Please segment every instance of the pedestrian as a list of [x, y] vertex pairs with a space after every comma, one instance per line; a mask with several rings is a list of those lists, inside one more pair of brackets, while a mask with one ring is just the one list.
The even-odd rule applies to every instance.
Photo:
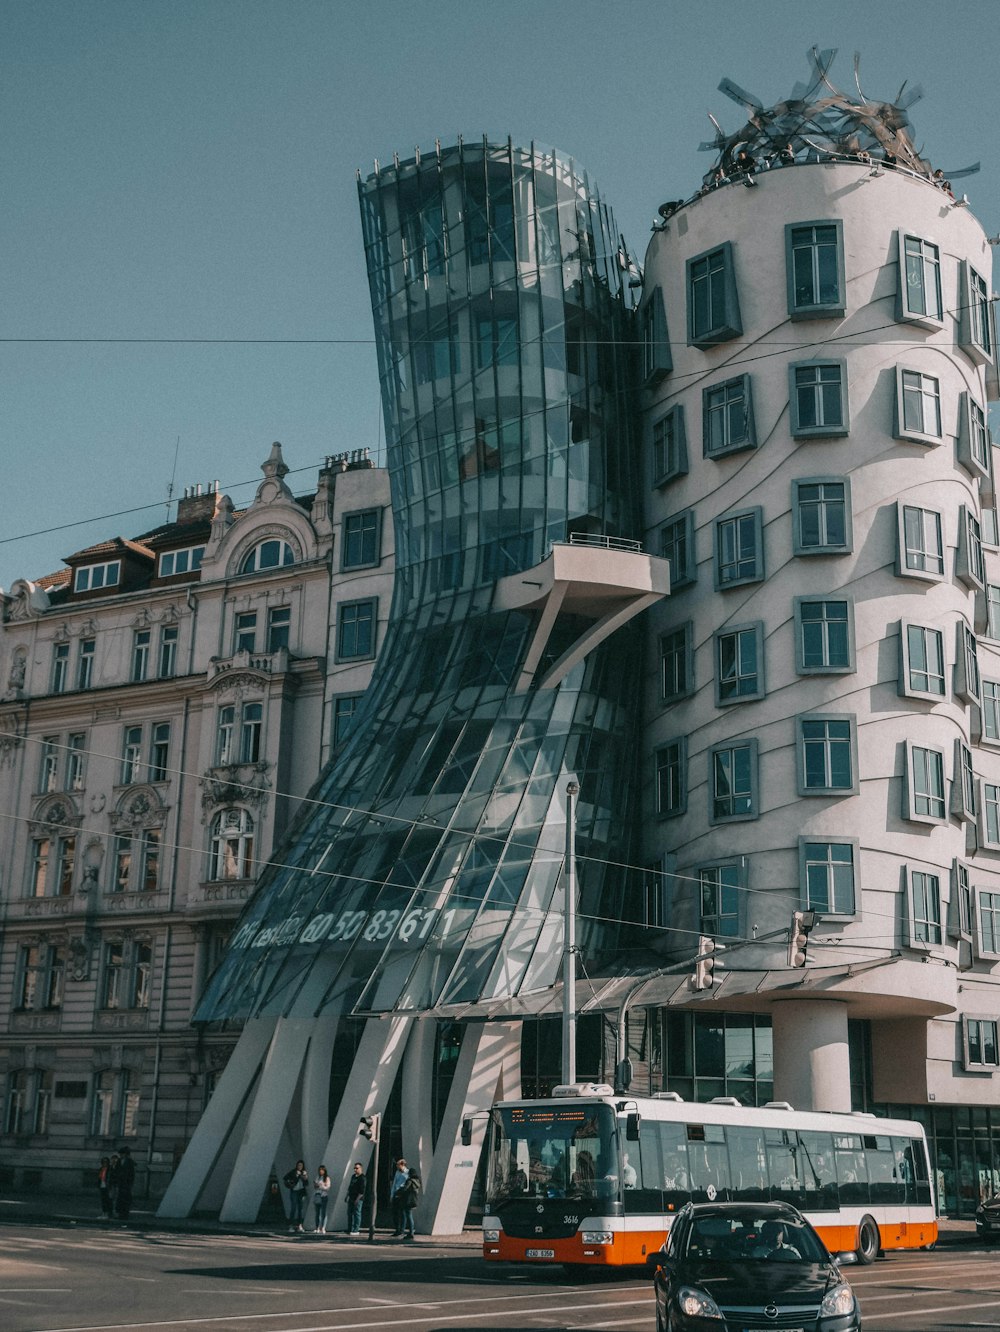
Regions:
[[120, 1151], [115, 1194], [115, 1207], [117, 1217], [122, 1220], [128, 1220], [130, 1212], [135, 1178], [135, 1164], [131, 1156], [130, 1148], [126, 1145]]
[[350, 1178], [346, 1198], [348, 1213], [348, 1232], [351, 1236], [360, 1234], [364, 1196], [366, 1191], [366, 1179], [361, 1162], [355, 1162], [353, 1172]]
[[113, 1215], [113, 1209], [111, 1189], [111, 1166], [110, 1159], [106, 1156], [101, 1158], [97, 1179], [103, 1219], [111, 1219]]
[[325, 1234], [331, 1181], [325, 1166], [320, 1164], [313, 1185], [314, 1189], [315, 1233]]
[[419, 1200], [422, 1189], [422, 1180], [416, 1168], [409, 1168], [407, 1182], [400, 1191], [403, 1237], [410, 1240], [414, 1240], [414, 1211]]
[[290, 1203], [289, 1220], [289, 1232], [302, 1232], [305, 1209], [309, 1184], [309, 1176], [303, 1160], [299, 1158], [294, 1167], [285, 1174], [283, 1181], [289, 1192]]
[[119, 1171], [120, 1169], [120, 1156], [116, 1153], [112, 1153], [109, 1164], [108, 1179], [108, 1187], [110, 1204], [113, 1212], [115, 1208], [117, 1193]]
[[399, 1158], [395, 1164], [395, 1168], [390, 1188], [390, 1202], [394, 1225], [393, 1237], [400, 1238], [403, 1234], [403, 1206], [400, 1194], [407, 1184], [409, 1179], [409, 1173], [407, 1164], [404, 1158]]

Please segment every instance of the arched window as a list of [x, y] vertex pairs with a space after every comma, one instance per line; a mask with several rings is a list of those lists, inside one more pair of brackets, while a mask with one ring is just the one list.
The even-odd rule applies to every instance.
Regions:
[[293, 549], [286, 541], [278, 539], [268, 539], [253, 548], [244, 558], [240, 567], [240, 573], [245, 574], [289, 565], [295, 562], [295, 555]]
[[229, 809], [220, 812], [212, 823], [211, 857], [209, 876], [210, 880], [244, 879], [253, 878], [253, 852], [254, 828], [252, 818], [246, 810]]

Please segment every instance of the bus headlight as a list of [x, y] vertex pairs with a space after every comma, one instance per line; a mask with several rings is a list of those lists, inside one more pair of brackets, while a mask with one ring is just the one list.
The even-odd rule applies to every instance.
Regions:
[[491, 1229], [483, 1229], [483, 1242], [485, 1243], [498, 1242], [500, 1238], [500, 1229], [491, 1228]]
[[609, 1244], [613, 1243], [613, 1232], [605, 1230], [601, 1231], [581, 1231], [581, 1239], [584, 1244]]
[[851, 1286], [845, 1283], [834, 1287], [825, 1294], [820, 1310], [820, 1316], [826, 1316], [847, 1315], [853, 1313], [855, 1306], [855, 1299]]
[[677, 1303], [682, 1313], [687, 1316], [722, 1320], [722, 1314], [713, 1298], [705, 1292], [689, 1287], [681, 1287], [677, 1294]]

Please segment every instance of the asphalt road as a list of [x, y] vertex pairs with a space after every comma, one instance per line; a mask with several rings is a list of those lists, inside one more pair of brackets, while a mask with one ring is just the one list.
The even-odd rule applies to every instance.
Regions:
[[[5, 1332], [135, 1332], [351, 1332], [400, 1328], [410, 1332], [488, 1332], [492, 1329], [531, 1332], [612, 1329], [653, 1332], [651, 1284], [641, 1277], [573, 1283], [561, 1271], [488, 1267], [469, 1246], [367, 1244], [286, 1236], [181, 1234], [79, 1225], [69, 1228], [0, 1228], [0, 1327]], [[1000, 1269], [995, 1252], [970, 1245], [927, 1254], [893, 1255], [868, 1268], [846, 1269], [861, 1299], [865, 1332], [951, 1332], [1000, 1327]]]

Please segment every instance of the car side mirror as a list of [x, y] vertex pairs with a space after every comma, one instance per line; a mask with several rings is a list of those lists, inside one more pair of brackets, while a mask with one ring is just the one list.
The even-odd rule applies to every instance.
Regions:
[[639, 1141], [639, 1133], [640, 1117], [637, 1112], [630, 1112], [626, 1118], [626, 1139], [629, 1141]]
[[857, 1254], [852, 1251], [844, 1251], [833, 1255], [833, 1261], [835, 1265], [840, 1266], [856, 1264], [858, 1260]]
[[649, 1275], [654, 1275], [657, 1269], [662, 1269], [669, 1270], [669, 1261], [664, 1250], [660, 1249], [646, 1255], [645, 1262]]

